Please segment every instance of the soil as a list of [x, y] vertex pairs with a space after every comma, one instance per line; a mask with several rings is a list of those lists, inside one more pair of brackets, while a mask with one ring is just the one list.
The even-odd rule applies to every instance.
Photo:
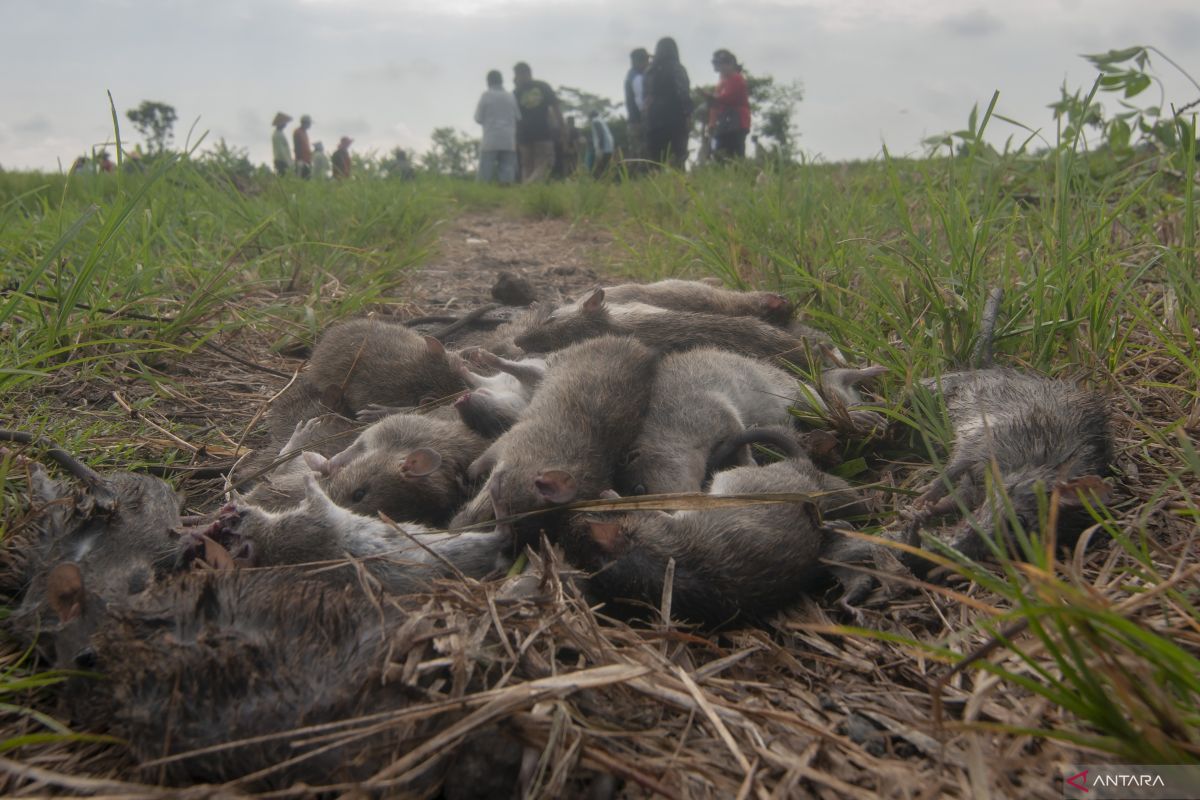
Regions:
[[490, 291], [501, 274], [506, 272], [531, 282], [540, 300], [553, 302], [576, 296], [597, 285], [601, 279], [598, 269], [613, 238], [601, 230], [581, 228], [560, 219], [531, 220], [514, 218], [499, 212], [467, 214], [447, 222], [440, 237], [438, 254], [431, 263], [415, 271], [411, 281], [399, 292], [418, 309], [416, 314], [434, 315], [443, 310], [460, 311], [495, 302]]

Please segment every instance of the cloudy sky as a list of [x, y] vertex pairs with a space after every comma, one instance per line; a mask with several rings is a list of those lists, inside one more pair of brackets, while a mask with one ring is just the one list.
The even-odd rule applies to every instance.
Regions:
[[[1142, 44], [1157, 46], [1200, 80], [1200, 3], [1189, 0], [1013, 0], [1002, 3], [965, 0], [424, 0], [1, 0], [5, 24], [0, 49], [0, 167], [54, 170], [113, 135], [107, 92], [112, 91], [126, 138], [135, 135], [122, 113], [146, 98], [168, 102], [178, 109], [177, 143], [184, 143], [189, 127], [248, 150], [253, 161], [269, 160], [270, 119], [277, 110], [314, 116], [313, 138], [331, 144], [344, 134], [356, 138], [356, 149], [425, 148], [431, 129], [448, 124], [476, 134], [472, 114], [487, 69], [500, 68], [509, 84], [513, 62], [527, 59], [539, 78], [619, 99], [629, 50], [672, 34], [694, 82], [711, 82], [710, 54], [717, 47], [731, 48], [752, 72], [803, 82], [806, 93], [795, 118], [807, 153], [830, 160], [873, 157], [884, 141], [894, 153], [919, 153], [922, 137], [962, 126], [974, 102], [982, 106], [999, 89], [1001, 113], [1053, 133], [1053, 122], [1046, 105], [1057, 98], [1059, 85], [1089, 86], [1095, 75], [1078, 54]], [[1169, 101], [1185, 105], [1200, 94], [1165, 61], [1156, 62]], [[1016, 130], [998, 123], [993, 131], [1000, 139]], [[1157, 103], [1157, 87], [1144, 97]]]

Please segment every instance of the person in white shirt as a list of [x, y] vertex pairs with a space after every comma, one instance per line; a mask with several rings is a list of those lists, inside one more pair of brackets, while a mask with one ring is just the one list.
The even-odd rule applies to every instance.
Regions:
[[502, 186], [515, 183], [517, 175], [516, 131], [520, 113], [517, 101], [513, 94], [504, 90], [502, 74], [496, 69], [487, 74], [487, 89], [479, 99], [474, 118], [482, 127], [482, 137], [477, 178], [480, 182], [499, 182]]
[[645, 73], [649, 66], [650, 56], [645, 48], [637, 48], [630, 53], [631, 66], [626, 76], [624, 84], [625, 102], [629, 136], [628, 151], [625, 155], [626, 158], [637, 159], [643, 158], [645, 154], [644, 143], [645, 134], [642, 116], [645, 106]]
[[592, 145], [594, 155], [593, 170], [593, 175], [598, 178], [602, 177], [606, 172], [612, 160], [614, 149], [614, 140], [610, 129], [606, 121], [598, 115], [597, 111], [591, 111], [588, 116], [590, 121]]
[[325, 180], [329, 178], [330, 174], [331, 162], [329, 157], [326, 153], [323, 143], [319, 141], [313, 144], [312, 162], [311, 167], [312, 177], [317, 180]]

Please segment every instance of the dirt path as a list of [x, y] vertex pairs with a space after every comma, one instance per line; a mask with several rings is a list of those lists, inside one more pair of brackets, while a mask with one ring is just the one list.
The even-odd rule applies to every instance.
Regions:
[[514, 218], [501, 212], [474, 212], [449, 220], [441, 232], [437, 253], [432, 262], [416, 270], [403, 290], [426, 313], [435, 313], [439, 309], [467, 309], [493, 302], [491, 290], [500, 274], [506, 272], [528, 280], [543, 300], [558, 301], [564, 296], [573, 296], [594, 286], [600, 281], [604, 251], [612, 245], [612, 238], [606, 231], [581, 227], [560, 219], [537, 220]]

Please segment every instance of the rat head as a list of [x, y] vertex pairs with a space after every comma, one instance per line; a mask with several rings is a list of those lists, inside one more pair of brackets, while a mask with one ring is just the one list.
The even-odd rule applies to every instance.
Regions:
[[838, 368], [825, 370], [821, 375], [820, 392], [830, 409], [830, 419], [840, 428], [862, 433], [881, 432], [887, 428], [887, 419], [878, 412], [858, 407], [865, 402], [858, 388], [888, 372], [888, 367], [874, 365], [866, 368]]
[[[486, 488], [491, 498], [495, 517], [500, 520], [505, 517], [572, 502], [579, 496], [579, 487], [575, 477], [569, 472], [560, 469], [522, 470], [501, 464], [493, 469]], [[537, 528], [545, 522], [541, 517], [534, 517], [526, 527]], [[511, 530], [510, 524], [503, 523], [497, 528]]]
[[96, 655], [91, 643], [91, 636], [97, 628], [106, 612], [106, 605], [101, 598], [89, 592], [85, 586], [82, 573], [78, 565], [72, 562], [63, 562], [51, 569], [47, 576], [46, 587], [47, 604], [57, 617], [59, 623], [53, 629], [54, 667], [62, 669], [93, 669], [96, 665]]
[[[206, 535], [234, 557], [231, 566], [278, 566], [337, 560], [345, 556], [348, 541], [383, 524], [379, 520], [356, 514], [335, 504], [323, 489], [315, 472], [305, 476], [305, 498], [301, 504], [281, 512], [273, 512], [256, 506], [238, 502], [223, 508], [217, 521]], [[225, 566], [221, 557], [215, 565], [209, 560], [210, 566]]]
[[795, 308], [791, 302], [781, 295], [773, 293], [762, 292], [759, 296], [762, 310], [759, 316], [766, 321], [776, 325], [785, 326], [791, 321], [795, 313]]
[[552, 352], [579, 341], [594, 338], [613, 331], [613, 324], [604, 299], [604, 289], [597, 288], [582, 303], [553, 310], [541, 309], [528, 328], [514, 339], [515, 344], [527, 352]]
[[392, 518], [425, 521], [440, 520], [460, 498], [461, 490], [449, 464], [444, 464], [441, 454], [436, 450], [425, 447], [407, 450], [380, 448], [364, 449], [354, 457], [342, 462], [335, 468], [323, 468], [319, 456], [304, 454], [309, 465], [325, 476], [322, 481], [330, 499], [337, 505], [363, 515], [372, 516], [382, 511]]
[[[114, 498], [113, 510], [101, 513], [89, 493], [76, 496], [61, 493], [57, 484], [46, 480], [39, 494], [63, 499], [47, 506], [39, 528], [42, 534], [29, 550], [30, 566], [42, 571], [64, 562], [73, 562], [87, 576], [89, 592], [111, 603], [142, 592], [173, 568], [181, 499], [174, 489], [158, 478], [130, 473], [114, 473], [104, 479]], [[27, 612], [36, 613], [46, 600], [40, 589], [44, 573], [34, 572], [27, 577], [31, 584], [22, 604], [22, 617]]]
[[849, 406], [864, 401], [857, 388], [888, 372], [888, 367], [873, 365], [865, 368], [837, 368], [824, 370], [821, 375], [821, 387], [822, 393], [828, 401]]
[[[1000, 536], [1010, 557], [1023, 558], [1011, 527], [1014, 520], [1026, 532], [1042, 531], [1041, 523], [1047, 516], [1056, 500], [1057, 522], [1055, 532], [1059, 545], [1071, 545], [1082, 530], [1094, 522], [1090, 510], [1100, 506], [1110, 496], [1111, 488], [1100, 476], [1088, 475], [1058, 482], [1044, 471], [1027, 469], [1003, 477], [1000, 482], [989, 481], [988, 496], [974, 513], [974, 522], [965, 519], [956, 538], [960, 544], [959, 549], [975, 559], [987, 553], [980, 537]], [[960, 546], [969, 541], [977, 544]]]

